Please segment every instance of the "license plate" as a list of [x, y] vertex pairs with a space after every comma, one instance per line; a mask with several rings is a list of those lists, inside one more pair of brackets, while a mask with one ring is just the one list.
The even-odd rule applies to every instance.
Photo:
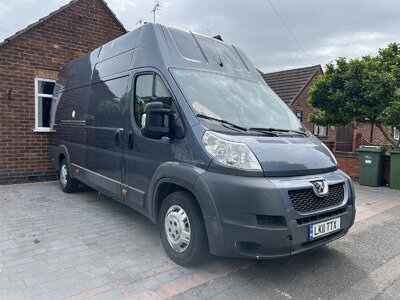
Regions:
[[340, 218], [337, 218], [333, 219], [322, 222], [315, 224], [309, 226], [309, 236], [310, 240], [313, 239], [317, 238], [336, 231], [340, 230]]

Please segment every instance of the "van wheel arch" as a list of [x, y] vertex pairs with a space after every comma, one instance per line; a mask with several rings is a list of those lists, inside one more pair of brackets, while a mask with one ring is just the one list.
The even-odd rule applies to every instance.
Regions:
[[[65, 145], [60, 145], [58, 148], [58, 166], [57, 164], [58, 170], [60, 169], [62, 160], [65, 159], [67, 164], [68, 168], [71, 168], [69, 154], [67, 149]], [[71, 175], [73, 175], [72, 173]]]
[[167, 181], [160, 184], [157, 189], [155, 197], [155, 206], [154, 208], [155, 220], [157, 224], [159, 221], [159, 212], [162, 204], [166, 197], [171, 194], [178, 191], [184, 191], [190, 193], [196, 201], [196, 203], [199, 207], [202, 214], [203, 215], [200, 204], [195, 194], [187, 188], [178, 184], [172, 183]]
[[66, 156], [62, 153], [60, 153], [59, 155], [58, 162], [58, 166], [57, 164], [58, 168], [57, 169], [59, 170], [61, 166], [61, 163], [64, 159], [67, 160]]
[[183, 189], [188, 191], [193, 194], [202, 215], [206, 228], [210, 253], [217, 255], [225, 255], [226, 252], [219, 215], [213, 196], [206, 181], [201, 175], [204, 170], [193, 166], [175, 162], [167, 162], [159, 166], [154, 173], [147, 194], [147, 217], [155, 224], [159, 224], [159, 211], [163, 200], [176, 189]]

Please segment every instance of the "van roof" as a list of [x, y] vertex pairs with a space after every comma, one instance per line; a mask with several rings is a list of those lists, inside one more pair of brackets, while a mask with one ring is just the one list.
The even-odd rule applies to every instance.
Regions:
[[81, 85], [95, 74], [100, 78], [105, 77], [134, 68], [152, 66], [164, 71], [171, 67], [196, 69], [200, 70], [217, 72], [257, 81], [264, 82], [259, 73], [240, 49], [225, 42], [193, 32], [159, 24], [148, 23], [118, 38], [71, 62], [62, 68], [59, 78], [60, 84], [64, 86], [70, 86]]

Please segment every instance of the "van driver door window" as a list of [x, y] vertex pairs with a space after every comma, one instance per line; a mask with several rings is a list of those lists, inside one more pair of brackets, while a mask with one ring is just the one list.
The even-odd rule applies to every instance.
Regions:
[[134, 104], [135, 116], [135, 121], [139, 128], [141, 128], [141, 121], [143, 113], [144, 107], [150, 100], [151, 96], [160, 97], [171, 97], [169, 92], [162, 80], [158, 75], [154, 74], [143, 74], [145, 75], [140, 75], [136, 78], [135, 93], [135, 100]]
[[156, 76], [155, 78], [155, 82], [154, 95], [157, 97], [171, 97], [170, 93], [169, 92], [166, 88], [164, 84], [159, 76]]
[[134, 107], [135, 119], [138, 126], [140, 127], [144, 106], [149, 102], [151, 97], [153, 94], [153, 89], [154, 75], [152, 74], [144, 74], [146, 75], [141, 75], [137, 77], [136, 81], [135, 90], [135, 103]]

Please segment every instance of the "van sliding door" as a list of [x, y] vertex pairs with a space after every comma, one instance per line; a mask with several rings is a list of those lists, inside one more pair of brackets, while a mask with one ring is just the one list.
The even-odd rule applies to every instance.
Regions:
[[122, 163], [123, 154], [122, 145], [122, 139], [124, 123], [124, 113], [128, 98], [126, 92], [128, 80], [128, 76], [118, 77], [113, 79], [92, 84], [86, 124], [87, 131], [86, 152], [86, 159], [89, 171], [91, 172], [92, 180], [98, 189], [118, 199], [121, 199]]

